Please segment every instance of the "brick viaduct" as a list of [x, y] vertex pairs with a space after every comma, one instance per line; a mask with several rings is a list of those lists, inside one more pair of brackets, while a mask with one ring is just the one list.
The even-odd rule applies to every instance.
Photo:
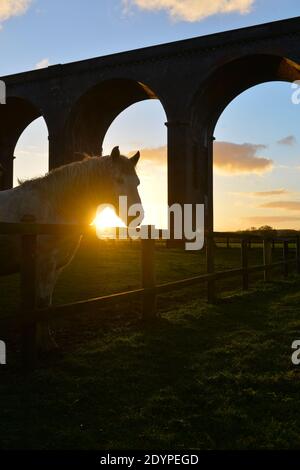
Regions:
[[32, 121], [42, 115], [48, 128], [49, 138], [49, 164], [50, 168], [78, 159], [78, 152], [101, 154], [102, 142], [109, 127], [115, 118], [130, 105], [143, 100], [159, 99], [167, 115], [168, 141], [168, 185], [169, 203], [206, 203], [206, 229], [213, 229], [213, 137], [215, 125], [224, 109], [235, 97], [248, 88], [261, 83], [280, 80], [290, 82], [300, 79], [300, 17], [289, 19], [136, 50], [62, 65], [56, 65], [43, 69], [2, 77], [7, 89], [7, 104], [0, 106], [0, 163], [4, 169], [3, 188], [12, 187], [14, 149], [21, 134]]

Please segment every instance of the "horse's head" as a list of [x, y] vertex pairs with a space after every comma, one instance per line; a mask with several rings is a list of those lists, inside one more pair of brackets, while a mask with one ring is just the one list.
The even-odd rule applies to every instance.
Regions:
[[140, 182], [136, 172], [136, 166], [140, 157], [140, 152], [137, 152], [133, 157], [129, 158], [120, 154], [119, 147], [115, 147], [108, 158], [110, 159], [112, 172], [111, 173], [114, 188], [114, 205], [116, 208], [118, 214], [123, 220], [126, 225], [128, 223], [136, 217], [132, 214], [124, 213], [124, 209], [119, 206], [120, 195], [127, 198], [127, 206], [128, 210], [134, 205], [137, 213], [138, 211], [143, 216], [143, 210], [138, 189]]

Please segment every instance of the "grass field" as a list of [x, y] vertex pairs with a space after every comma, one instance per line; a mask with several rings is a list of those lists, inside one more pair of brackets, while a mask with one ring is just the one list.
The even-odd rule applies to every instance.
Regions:
[[[151, 325], [146, 325], [139, 319], [140, 303], [123, 303], [112, 307], [119, 315], [109, 318], [111, 310], [83, 314], [54, 324], [60, 352], [41, 359], [41, 367], [27, 377], [15, 366], [20, 359], [18, 351], [8, 356], [9, 365], [1, 368], [0, 448], [77, 449], [154, 449], [207, 449], [300, 448], [300, 370], [291, 364], [291, 342], [299, 338], [300, 318], [300, 279], [292, 276], [287, 280], [273, 276], [277, 280], [267, 284], [256, 282], [247, 294], [239, 292], [240, 278], [221, 283], [223, 295], [214, 306], [205, 303], [205, 286], [197, 286], [160, 297], [158, 302], [160, 317]], [[55, 293], [55, 303], [67, 302], [139, 287], [139, 250], [137, 245], [125, 249], [117, 245], [91, 242], [84, 244], [73, 263], [66, 270], [60, 280]], [[204, 271], [204, 257], [202, 253], [189, 253], [161, 248], [157, 252], [157, 282], [183, 278]], [[16, 276], [1, 279], [0, 314], [15, 313], [18, 301]], [[217, 249], [217, 265], [219, 269], [239, 266], [239, 250], [235, 247], [230, 249], [222, 248]], [[257, 264], [262, 259], [261, 248], [252, 248], [251, 262]], [[281, 255], [279, 248], [275, 258]]]

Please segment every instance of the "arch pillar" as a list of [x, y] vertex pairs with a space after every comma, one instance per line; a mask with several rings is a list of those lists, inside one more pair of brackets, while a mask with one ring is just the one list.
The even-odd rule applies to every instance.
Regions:
[[14, 152], [19, 138], [28, 125], [41, 115], [41, 113], [33, 103], [23, 98], [15, 97], [8, 97], [6, 105], [0, 105], [0, 160], [3, 170], [3, 177], [1, 183], [2, 189], [9, 189], [13, 187], [13, 168]]
[[13, 188], [13, 167], [14, 155], [15, 141], [8, 140], [0, 142], [0, 163], [3, 169], [2, 174], [0, 181], [0, 190], [5, 190]]
[[169, 206], [175, 203], [184, 204], [186, 201], [187, 181], [188, 167], [187, 169], [188, 153], [188, 143], [189, 123], [182, 121], [169, 121], [165, 124], [168, 130], [167, 142], [168, 148], [167, 156], [168, 172], [168, 202]]
[[59, 95], [59, 99], [54, 100], [46, 110], [48, 133], [48, 152], [49, 170], [51, 170], [67, 163], [74, 161], [74, 159], [69, 151], [70, 143], [65, 128], [66, 119], [68, 114], [68, 104]]
[[65, 142], [61, 135], [59, 133], [50, 131], [49, 134], [48, 138], [49, 144], [49, 170], [51, 170], [65, 163], [66, 163], [65, 146]]
[[[197, 204], [204, 204], [205, 208], [205, 230], [212, 230], [213, 225], [212, 202], [212, 145], [203, 144], [200, 139], [194, 132], [189, 122], [176, 120], [166, 123], [168, 130], [168, 201], [169, 207], [175, 203], [180, 204], [183, 209], [184, 204], [192, 204], [195, 208]], [[174, 233], [170, 224], [171, 238]], [[194, 219], [193, 224], [196, 224]]]
[[[214, 228], [214, 200], [213, 167], [213, 144], [215, 139], [213, 135], [214, 126], [208, 125], [205, 120], [205, 113], [201, 113], [199, 108], [193, 110], [192, 119], [192, 138], [194, 147], [195, 169], [197, 185], [196, 196], [197, 202], [201, 201], [204, 205], [205, 213], [205, 232], [213, 232]], [[211, 108], [207, 105], [204, 112], [209, 112]]]
[[200, 141], [193, 141], [192, 147], [191, 160], [190, 187], [190, 199], [193, 204], [204, 204], [204, 215], [205, 231], [213, 231], [213, 180], [212, 157], [212, 146], [205, 145]]
[[19, 132], [11, 127], [2, 130], [0, 134], [0, 163], [2, 167], [2, 177], [0, 182], [1, 186], [0, 190], [5, 190], [13, 188], [13, 176], [14, 156], [14, 152], [17, 142], [19, 138]]

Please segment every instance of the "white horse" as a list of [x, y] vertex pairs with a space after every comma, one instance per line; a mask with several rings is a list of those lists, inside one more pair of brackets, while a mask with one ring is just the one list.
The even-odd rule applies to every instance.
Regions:
[[[110, 156], [100, 157], [87, 157], [83, 160], [62, 166], [50, 172], [46, 176], [26, 181], [16, 188], [0, 192], [0, 222], [19, 223], [25, 215], [33, 215], [38, 223], [89, 224], [94, 220], [98, 205], [109, 204], [114, 206], [118, 212], [119, 196], [127, 196], [128, 206], [141, 203], [138, 191], [139, 180], [136, 173], [135, 168], [140, 156], [139, 152], [130, 158], [120, 155], [119, 147], [115, 147], [112, 151]], [[38, 235], [37, 272], [37, 307], [45, 308], [51, 305], [54, 286], [61, 271], [73, 258], [79, 246], [81, 237], [67, 234], [63, 236]], [[0, 235], [0, 276], [18, 272], [20, 268], [21, 250], [21, 237], [17, 235]], [[40, 347], [46, 350], [53, 347], [54, 339], [50, 337], [48, 325], [39, 327], [38, 341]]]

